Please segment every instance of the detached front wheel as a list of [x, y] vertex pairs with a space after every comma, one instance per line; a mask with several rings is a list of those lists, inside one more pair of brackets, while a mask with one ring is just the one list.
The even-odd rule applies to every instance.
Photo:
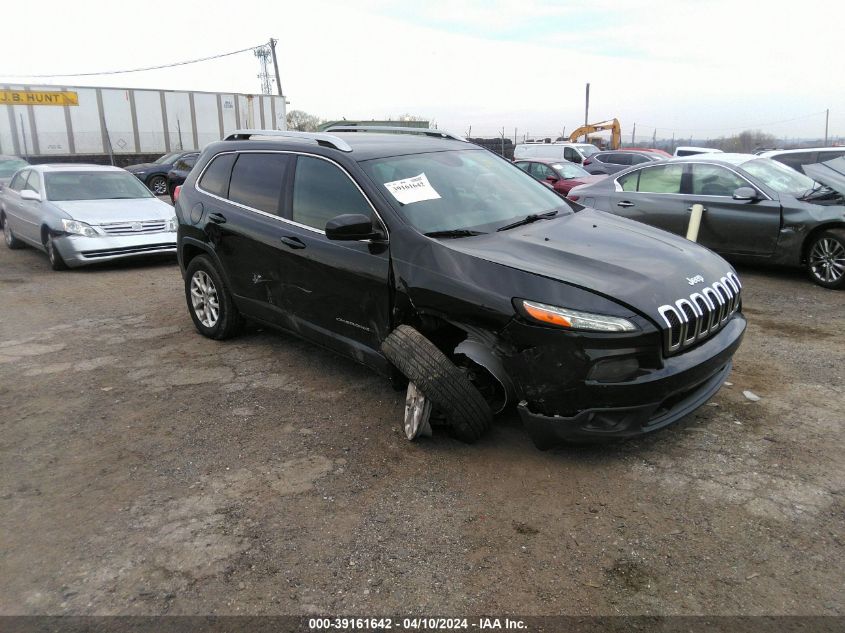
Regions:
[[[453, 435], [464, 442], [470, 443], [478, 440], [489, 427], [492, 420], [492, 412], [484, 398], [467, 377], [450, 359], [416, 329], [406, 325], [400, 325], [382, 342], [382, 351], [391, 362], [412, 384], [415, 392], [421, 392], [435, 410], [444, 415]], [[409, 401], [406, 407], [406, 421], [409, 413], [414, 416], [414, 409], [409, 390]], [[407, 430], [409, 437], [413, 434]]]
[[839, 229], [832, 229], [822, 232], [815, 236], [808, 247], [806, 264], [808, 273], [815, 283], [824, 287], [832, 289], [840, 289], [845, 287], [845, 230]]

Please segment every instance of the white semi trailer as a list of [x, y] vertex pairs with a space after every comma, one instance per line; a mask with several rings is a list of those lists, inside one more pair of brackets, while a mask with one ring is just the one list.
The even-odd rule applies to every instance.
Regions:
[[282, 96], [100, 87], [29, 85], [0, 85], [0, 154], [13, 154], [43, 162], [63, 159], [108, 161], [126, 164], [127, 159], [141, 155], [161, 154], [184, 149], [199, 149], [239, 128], [285, 129], [286, 103]]

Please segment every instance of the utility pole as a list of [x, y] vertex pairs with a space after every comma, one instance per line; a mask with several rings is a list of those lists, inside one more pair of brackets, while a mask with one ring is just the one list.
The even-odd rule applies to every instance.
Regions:
[[634, 123], [633, 126], [631, 141], [631, 145], [634, 146], [635, 146], [636, 142], [635, 143], [636, 127], [636, 123]]
[[674, 152], [675, 138], [675, 134], [673, 130], [672, 137], [672, 142], [670, 148], [671, 152]]
[[20, 120], [21, 134], [23, 142], [24, 158], [28, 160], [29, 159], [28, 154], [27, 142], [26, 133], [26, 129], [24, 126], [23, 116], [21, 112], [19, 115]]
[[505, 154], [504, 147], [505, 131], [505, 127], [503, 127], [501, 133], [501, 154], [504, 158]]
[[278, 94], [279, 96], [284, 97], [284, 96], [281, 84], [277, 58], [276, 51], [276, 44], [278, 40], [271, 38], [269, 42], [270, 49], [275, 73], [276, 83]]
[[826, 109], [825, 125], [824, 144], [826, 146], [828, 145], [828, 141], [829, 119], [829, 109]]
[[514, 147], [517, 143], [517, 127], [515, 127], [514, 130]]
[[657, 128], [655, 128], [653, 133], [652, 146], [653, 149], [656, 148], [656, 134]]
[[[587, 126], [588, 124], [589, 115], [590, 93], [590, 82], [586, 83], [585, 106], [585, 116], [584, 125]], [[585, 144], [588, 140], [588, 136], [585, 132], [584, 139]]]

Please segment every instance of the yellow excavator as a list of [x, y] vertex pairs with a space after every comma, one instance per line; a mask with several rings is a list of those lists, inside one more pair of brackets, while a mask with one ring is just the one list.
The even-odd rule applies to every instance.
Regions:
[[621, 144], [621, 127], [618, 119], [614, 119], [597, 123], [587, 124], [578, 128], [571, 133], [569, 137], [570, 142], [577, 142], [580, 137], [585, 136], [602, 131], [611, 130], [611, 135], [609, 149], [618, 149]]

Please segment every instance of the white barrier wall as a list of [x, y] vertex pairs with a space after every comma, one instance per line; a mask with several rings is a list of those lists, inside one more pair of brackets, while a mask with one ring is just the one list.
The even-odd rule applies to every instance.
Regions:
[[90, 154], [105, 154], [163, 153], [184, 149], [200, 149], [239, 128], [285, 129], [286, 105], [283, 97], [267, 95], [62, 86], [0, 85], [0, 91], [71, 91], [78, 95], [78, 105], [0, 104], [0, 154], [36, 156]]

